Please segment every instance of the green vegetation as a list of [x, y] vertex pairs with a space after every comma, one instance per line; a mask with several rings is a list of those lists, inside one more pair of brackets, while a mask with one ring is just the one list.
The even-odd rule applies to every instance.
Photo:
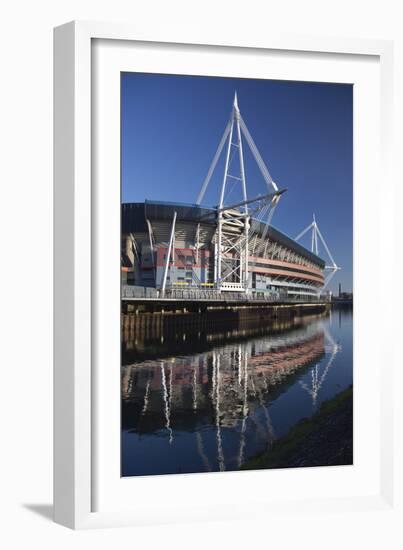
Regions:
[[276, 441], [271, 449], [252, 458], [243, 465], [241, 469], [262, 469], [329, 465], [352, 464], [352, 431], [353, 418], [352, 414], [353, 394], [351, 386], [323, 403], [320, 408], [311, 418], [303, 419], [299, 422], [282, 438]]

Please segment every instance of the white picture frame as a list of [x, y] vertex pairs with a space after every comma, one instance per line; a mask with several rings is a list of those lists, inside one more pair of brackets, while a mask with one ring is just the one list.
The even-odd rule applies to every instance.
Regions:
[[[103, 23], [72, 22], [55, 29], [54, 53], [55, 113], [55, 304], [54, 490], [55, 521], [72, 528], [83, 528], [170, 522], [210, 519], [250, 517], [235, 498], [234, 479], [254, 516], [253, 503], [258, 504], [262, 513], [297, 513], [309, 507], [312, 514], [345, 509], [364, 511], [385, 510], [394, 511], [394, 478], [393, 424], [389, 421], [396, 413], [388, 388], [391, 382], [396, 358], [390, 348], [381, 370], [378, 363], [380, 346], [388, 341], [385, 327], [374, 333], [365, 321], [368, 310], [364, 301], [377, 277], [383, 282], [373, 294], [373, 308], [386, 308], [391, 275], [374, 267], [369, 277], [361, 275], [371, 262], [364, 256], [369, 242], [374, 243], [374, 258], [380, 262], [394, 247], [393, 239], [383, 239], [390, 229], [394, 192], [393, 182], [384, 189], [381, 207], [364, 189], [371, 171], [365, 168], [365, 154], [371, 149], [375, 178], [380, 173], [392, 182], [392, 43], [386, 41], [279, 35], [260, 37], [249, 33], [234, 40], [229, 30], [217, 37], [204, 30], [200, 37], [187, 36], [185, 30], [161, 36], [126, 25]], [[100, 356], [119, 362], [116, 346], [99, 353], [99, 335], [109, 327], [103, 323], [109, 310], [114, 320], [119, 307], [119, 296], [113, 294], [118, 270], [109, 259], [119, 255], [115, 240], [102, 233], [102, 221], [107, 215], [114, 232], [119, 231], [116, 197], [120, 190], [112, 185], [104, 185], [100, 194], [97, 181], [102, 175], [93, 151], [98, 147], [110, 146], [111, 163], [100, 167], [116, 178], [116, 156], [120, 145], [102, 141], [106, 128], [115, 127], [119, 106], [113, 103], [109, 122], [99, 122], [97, 108], [108, 98], [116, 99], [112, 88], [94, 101], [97, 84], [107, 85], [106, 76], [120, 70], [116, 59], [129, 63], [123, 53], [131, 45], [139, 45], [146, 54], [135, 58], [144, 71], [157, 70], [165, 49], [170, 48], [170, 60], [175, 58], [172, 47], [178, 52], [197, 53], [202, 64], [204, 50], [217, 57], [235, 52], [244, 56], [271, 55], [274, 68], [277, 56], [311, 60], [313, 64], [311, 79], [329, 64], [344, 66], [354, 58], [365, 64], [375, 63], [366, 76], [347, 77], [358, 86], [372, 88], [371, 103], [366, 105], [369, 126], [377, 135], [369, 134], [367, 144], [364, 131], [357, 132], [361, 139], [354, 142], [355, 169], [354, 180], [364, 195], [359, 207], [355, 205], [355, 232], [361, 235], [360, 250], [355, 247], [354, 260], [358, 274], [354, 279], [355, 309], [363, 322], [353, 330], [358, 341], [369, 338], [374, 348], [354, 361], [372, 363], [365, 390], [355, 389], [355, 428], [364, 415], [370, 415], [380, 433], [375, 437], [376, 459], [370, 464], [354, 466], [355, 470], [328, 468], [294, 471], [236, 473], [177, 476], [155, 476], [126, 481], [124, 490], [116, 475], [116, 428], [117, 380], [104, 377]], [[272, 488], [292, 487], [283, 498], [260, 494], [256, 488], [268, 475]], [[147, 497], [160, 489], [172, 495], [169, 508]], [[183, 502], [183, 494], [198, 491], [198, 505]], [[95, 48], [104, 41], [113, 44], [114, 53], [103, 53]], [[104, 403], [110, 398], [112, 413], [106, 417]], [[368, 451], [369, 438], [358, 441], [354, 441]], [[105, 69], [100, 81], [96, 71], [100, 62]], [[134, 490], [138, 503], [130, 503], [130, 494]], [[369, 408], [373, 398], [378, 400], [374, 412]], [[101, 281], [98, 275], [100, 266], [106, 271]], [[109, 256], [99, 249], [99, 238]], [[326, 493], [326, 484], [333, 489]]]

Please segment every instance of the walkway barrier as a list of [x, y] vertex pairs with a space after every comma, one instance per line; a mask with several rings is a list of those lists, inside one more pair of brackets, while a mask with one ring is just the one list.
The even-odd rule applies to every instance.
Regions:
[[247, 293], [249, 294], [234, 292], [218, 292], [217, 290], [191, 289], [181, 290], [183, 289], [167, 289], [162, 297], [159, 290], [154, 288], [128, 285], [122, 285], [122, 299], [134, 300], [139, 299], [152, 299], [156, 300], [161, 299], [176, 300], [224, 302], [243, 302], [247, 303], [254, 302], [262, 302], [273, 303], [277, 302], [286, 303], [316, 303], [331, 302], [329, 295], [321, 296], [306, 296], [302, 299], [297, 296], [290, 296], [280, 293]]
[[136, 286], [132, 285], [122, 285], [122, 299], [128, 298], [129, 299], [133, 299], [137, 298], [139, 299], [143, 298], [156, 299], [159, 297], [159, 293], [157, 289], [149, 287]]

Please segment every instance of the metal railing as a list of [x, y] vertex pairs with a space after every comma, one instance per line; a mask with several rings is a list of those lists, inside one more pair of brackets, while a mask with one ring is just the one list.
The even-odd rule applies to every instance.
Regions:
[[182, 289], [166, 289], [163, 296], [160, 290], [154, 288], [137, 286], [124, 285], [122, 288], [122, 299], [151, 299], [159, 300], [163, 299], [170, 300], [181, 300], [227, 302], [258, 302], [273, 303], [277, 302], [282, 303], [322, 303], [330, 301], [328, 296], [305, 295], [304, 297], [300, 296], [291, 296], [284, 293], [272, 292], [274, 293], [264, 293], [254, 292], [246, 294], [245, 293], [225, 291], [226, 292], [220, 292], [216, 290]]

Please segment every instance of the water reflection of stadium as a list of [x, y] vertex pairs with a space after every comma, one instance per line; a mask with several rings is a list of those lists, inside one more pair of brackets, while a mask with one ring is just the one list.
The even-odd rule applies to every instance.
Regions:
[[[263, 334], [262, 329], [255, 327], [218, 333], [203, 334], [203, 348], [210, 348], [201, 352], [200, 343], [195, 342], [192, 355], [188, 354], [188, 348], [184, 345], [182, 355], [157, 359], [146, 359], [141, 362], [125, 365], [122, 369], [122, 429], [141, 433], [155, 433], [163, 430], [172, 442], [176, 431], [198, 431], [204, 426], [217, 428], [217, 445], [219, 444], [221, 428], [236, 428], [242, 432], [247, 418], [254, 418], [256, 410], [264, 411], [265, 423], [264, 430], [274, 437], [268, 405], [297, 380], [300, 375], [312, 367], [312, 384], [301, 383], [302, 388], [308, 392], [314, 402], [338, 349], [320, 320], [308, 324], [302, 321], [297, 327], [289, 328], [272, 327]], [[231, 334], [234, 341], [220, 346], [220, 333], [227, 340]], [[123, 360], [131, 358], [130, 345], [123, 352]], [[158, 353], [153, 342], [153, 353]], [[318, 368], [322, 359], [325, 366]]]

